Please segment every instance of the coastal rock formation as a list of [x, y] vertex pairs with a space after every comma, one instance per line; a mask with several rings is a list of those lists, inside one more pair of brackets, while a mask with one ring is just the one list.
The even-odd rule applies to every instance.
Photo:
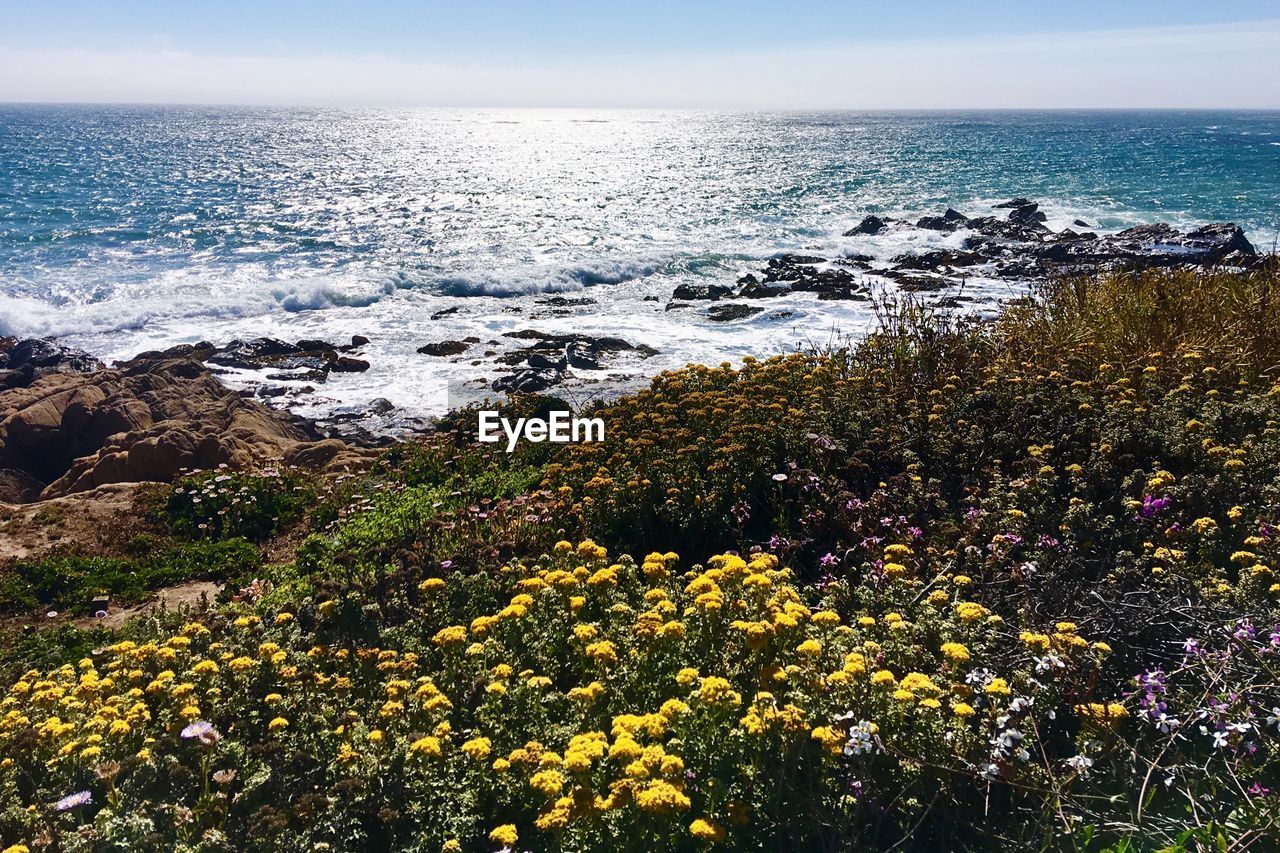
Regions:
[[59, 345], [47, 340], [39, 339], [20, 340], [10, 337], [0, 338], [0, 391], [28, 386], [39, 377], [54, 373], [83, 373], [101, 369], [102, 363], [83, 351]]
[[[924, 216], [913, 226], [898, 222], [894, 227], [951, 232], [967, 231], [961, 251], [935, 250], [895, 257], [887, 267], [873, 267], [869, 272], [917, 285], [924, 284], [916, 273], [931, 273], [940, 283], [946, 275], [967, 271], [991, 277], [1035, 281], [1062, 274], [1084, 274], [1114, 270], [1136, 270], [1157, 267], [1201, 267], [1219, 265], [1247, 268], [1258, 260], [1258, 254], [1238, 224], [1213, 223], [1184, 233], [1165, 223], [1137, 226], [1108, 236], [1069, 228], [1056, 233], [1046, 226], [1047, 217], [1038, 203], [1022, 196], [992, 206], [1008, 214], [968, 217], [950, 208], [940, 216]], [[870, 215], [845, 236], [878, 233], [888, 223]], [[1075, 227], [1088, 228], [1088, 224], [1076, 219]]]
[[563, 382], [571, 369], [575, 371], [596, 371], [606, 369], [605, 358], [611, 355], [626, 354], [643, 359], [657, 354], [657, 350], [643, 344], [635, 345], [619, 337], [539, 332], [531, 328], [504, 333], [503, 338], [532, 341], [529, 345], [515, 349], [498, 357], [498, 362], [516, 367], [514, 371], [495, 380], [491, 385], [493, 390], [506, 393], [536, 393]]
[[444, 357], [458, 355], [468, 350], [472, 342], [478, 342], [478, 340], [469, 342], [457, 340], [448, 340], [426, 344], [418, 348], [417, 353], [438, 357]]
[[[963, 238], [959, 248], [940, 248], [897, 255], [887, 262], [877, 262], [868, 255], [856, 254], [830, 259], [810, 255], [782, 254], [769, 259], [762, 270], [739, 277], [736, 292], [717, 285], [680, 284], [668, 309], [688, 307], [693, 299], [772, 299], [803, 292], [815, 293], [821, 300], [870, 298], [869, 276], [889, 280], [907, 292], [933, 292], [951, 288], [971, 276], [1026, 282], [1043, 281], [1055, 276], [1164, 267], [1252, 266], [1260, 258], [1239, 225], [1215, 222], [1184, 233], [1166, 223], [1144, 225], [1107, 235], [1067, 228], [1056, 232], [1050, 229], [1039, 203], [1020, 196], [992, 206], [1005, 214], [971, 217], [950, 207], [942, 214], [921, 217], [914, 223], [870, 214], [844, 236], [876, 236], [890, 229], [905, 233], [911, 230], [943, 232]], [[759, 312], [725, 306], [707, 311], [706, 316], [715, 322], [743, 319]], [[1082, 220], [1074, 220], [1075, 228], [1089, 228]]]
[[733, 292], [732, 288], [714, 284], [701, 285], [691, 284], [681, 284], [675, 288], [671, 298], [678, 300], [717, 300], [723, 297], [730, 296]]
[[[276, 374], [270, 378], [285, 380], [301, 379], [324, 382], [330, 372], [363, 372], [370, 368], [369, 362], [344, 354], [356, 350], [369, 340], [357, 335], [350, 344], [341, 346], [320, 340], [308, 339], [292, 343], [270, 338], [258, 338], [242, 341], [238, 340], [206, 354], [202, 349], [191, 355], [208, 364], [241, 369], [256, 370], [269, 368], [286, 372]], [[155, 355], [166, 356], [173, 354], [167, 351], [159, 354], [144, 354], [144, 358], [154, 361]]]
[[131, 360], [126, 368], [81, 370], [88, 366], [77, 352], [65, 349], [62, 360], [52, 359], [53, 342], [23, 342], [8, 351], [42, 351], [49, 363], [26, 385], [0, 391], [0, 500], [12, 502], [58, 497], [113, 483], [171, 480], [181, 469], [208, 468], [223, 464], [233, 468], [249, 467], [273, 460], [317, 459], [324, 470], [348, 470], [364, 466], [374, 453], [357, 447], [325, 445], [334, 452], [314, 450], [324, 437], [305, 424], [224, 387], [201, 363], [188, 357]]
[[880, 233], [887, 228], [889, 224], [892, 220], [883, 219], [874, 215], [868, 215], [856, 226], [843, 234], [847, 237], [862, 235], [875, 235]]

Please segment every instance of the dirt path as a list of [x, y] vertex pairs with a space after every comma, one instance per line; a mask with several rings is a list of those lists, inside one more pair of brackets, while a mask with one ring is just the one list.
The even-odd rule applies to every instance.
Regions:
[[116, 628], [121, 626], [132, 618], [143, 615], [161, 607], [173, 611], [185, 606], [197, 608], [213, 603], [222, 585], [214, 582], [204, 581], [191, 581], [158, 590], [152, 599], [134, 606], [111, 610], [105, 618], [86, 616], [75, 619], [74, 624], [81, 628], [91, 628], [97, 626]]

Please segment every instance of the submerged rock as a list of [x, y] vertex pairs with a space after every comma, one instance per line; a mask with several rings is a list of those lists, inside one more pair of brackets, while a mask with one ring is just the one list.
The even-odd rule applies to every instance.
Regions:
[[746, 318], [763, 312], [764, 308], [737, 303], [733, 304], [716, 305], [708, 309], [707, 315], [710, 320], [716, 322], [726, 322]]
[[443, 341], [425, 344], [417, 349], [417, 353], [438, 357], [455, 356], [467, 351], [470, 347], [468, 343], [457, 340], [447, 340]]

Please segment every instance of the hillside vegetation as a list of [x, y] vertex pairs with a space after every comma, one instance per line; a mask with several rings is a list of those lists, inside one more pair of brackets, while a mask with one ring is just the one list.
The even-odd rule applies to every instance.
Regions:
[[[884, 306], [882, 330], [844, 349], [664, 373], [645, 391], [602, 407], [604, 443], [522, 446], [512, 455], [474, 442], [474, 411], [456, 412], [441, 433], [393, 448], [367, 477], [304, 487], [294, 472], [188, 477], [154, 513], [170, 535], [201, 545], [307, 534], [290, 561], [265, 565], [223, 604], [204, 612], [155, 615], [110, 633], [15, 638], [5, 654], [0, 736], [0, 836], [23, 850], [216, 850], [848, 850], [1273, 850], [1280, 842], [1280, 275], [1273, 264], [1248, 273], [1153, 272], [1055, 284], [989, 322], [960, 322], [912, 304]], [[532, 398], [511, 404], [524, 414], [555, 403]]]

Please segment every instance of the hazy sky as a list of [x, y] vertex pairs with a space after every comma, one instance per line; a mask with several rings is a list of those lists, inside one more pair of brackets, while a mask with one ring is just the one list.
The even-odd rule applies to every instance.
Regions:
[[695, 0], [529, 0], [523, 3], [494, 0], [324, 2], [227, 0], [218, 3], [61, 0], [43, 3], [0, 1], [0, 101], [69, 101], [372, 105], [819, 108], [1044, 107], [1280, 107], [1280, 5], [1277, 0], [1209, 3], [1198, 0], [1074, 0], [1064, 3], [999, 0], [952, 0], [948, 2]]

